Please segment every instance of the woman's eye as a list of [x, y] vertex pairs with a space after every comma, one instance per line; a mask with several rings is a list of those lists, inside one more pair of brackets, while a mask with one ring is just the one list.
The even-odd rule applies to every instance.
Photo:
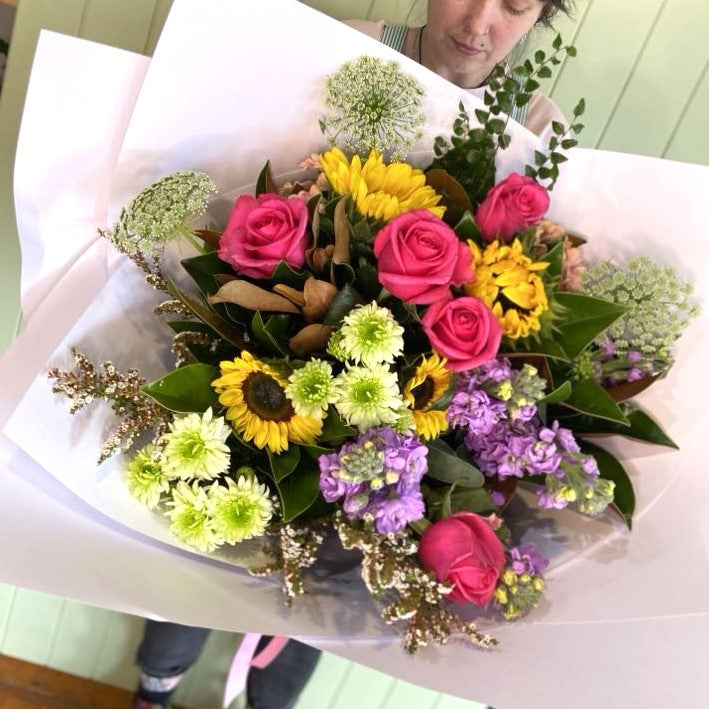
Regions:
[[506, 3], [505, 6], [508, 12], [516, 16], [520, 16], [526, 13], [529, 8], [528, 6], [523, 7], [519, 7], [514, 5], [510, 3]]

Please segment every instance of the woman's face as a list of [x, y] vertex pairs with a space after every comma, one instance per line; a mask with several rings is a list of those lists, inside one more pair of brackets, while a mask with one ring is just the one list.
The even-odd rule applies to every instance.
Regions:
[[518, 41], [538, 21], [546, 0], [429, 0], [427, 25], [423, 36], [422, 61], [433, 70], [462, 87], [472, 87], [482, 84], [494, 66], [506, 57]]

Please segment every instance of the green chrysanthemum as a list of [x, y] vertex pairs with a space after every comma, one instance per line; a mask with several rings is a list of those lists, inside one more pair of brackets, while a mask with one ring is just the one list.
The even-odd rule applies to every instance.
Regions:
[[204, 213], [209, 195], [215, 191], [215, 185], [207, 174], [199, 172], [180, 171], [161, 179], [148, 187], [137, 195], [128, 206], [123, 209], [113, 229], [105, 234], [120, 251], [129, 254], [142, 253], [156, 255], [161, 251], [167, 241], [180, 234], [192, 239], [188, 223], [196, 217]]
[[162, 436], [165, 443], [162, 458], [162, 467], [171, 478], [206, 480], [211, 480], [227, 470], [230, 462], [230, 451], [225, 442], [231, 431], [222, 416], [214, 418], [210, 407], [203, 415], [192, 413], [176, 418], [170, 426], [170, 432]]
[[327, 352], [340, 362], [346, 362], [348, 355], [347, 351], [343, 348], [343, 336], [340, 330], [336, 330], [331, 335], [328, 341], [327, 348], [326, 347]]
[[342, 337], [341, 346], [347, 354], [348, 358], [369, 367], [382, 363], [393, 363], [394, 359], [403, 352], [403, 328], [394, 318], [391, 312], [386, 308], [378, 306], [375, 301], [367, 305], [353, 309], [344, 319], [340, 332]]
[[372, 149], [391, 152], [394, 160], [403, 159], [411, 146], [421, 136], [425, 117], [421, 109], [422, 86], [412, 77], [401, 71], [397, 62], [369, 56], [363, 56], [354, 61], [343, 64], [341, 68], [326, 80], [324, 103], [331, 111], [331, 115], [321, 120], [321, 128], [331, 143], [364, 156]]
[[153, 444], [142, 448], [127, 466], [127, 483], [129, 490], [139, 501], [150, 509], [154, 509], [159, 503], [161, 495], [169, 491], [170, 487], [169, 480], [160, 463], [160, 455]]
[[186, 543], [202, 551], [212, 551], [223, 542], [216, 532], [212, 519], [209, 513], [210, 500], [206, 489], [195, 481], [191, 485], [183, 481], [179, 481], [172, 491], [172, 501], [168, 502], [168, 506], [172, 508], [165, 513], [171, 519], [171, 531], [180, 539]]
[[376, 426], [396, 423], [400, 416], [400, 411], [405, 405], [399, 390], [396, 373], [390, 371], [386, 365], [380, 364], [370, 368], [364, 367], [353, 367], [340, 373], [337, 378], [340, 386], [340, 396], [335, 406], [340, 415], [350, 424], [355, 425], [364, 430]]
[[322, 418], [329, 405], [335, 402], [338, 396], [336, 383], [332, 373], [332, 366], [327, 362], [317, 359], [313, 359], [305, 364], [302, 368], [296, 370], [290, 375], [285, 391], [292, 403], [296, 413], [301, 416], [309, 416], [315, 418]]
[[263, 534], [273, 514], [273, 508], [267, 487], [259, 483], [255, 477], [240, 475], [236, 482], [231, 479], [226, 480], [228, 487], [214, 485], [210, 488], [209, 499], [209, 508], [216, 534], [227, 543], [234, 544]]

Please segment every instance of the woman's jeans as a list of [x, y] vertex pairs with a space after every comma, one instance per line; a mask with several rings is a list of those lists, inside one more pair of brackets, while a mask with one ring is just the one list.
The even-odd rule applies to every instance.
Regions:
[[[249, 704], [255, 709], [289, 709], [294, 706], [301, 692], [314, 670], [320, 654], [319, 650], [291, 639], [275, 659], [264, 669], [251, 668], [248, 676], [247, 691]], [[210, 630], [203, 628], [185, 626], [173, 623], [154, 621], [147, 619], [143, 637], [137, 653], [137, 664], [144, 673], [156, 677], [168, 677], [182, 674], [197, 660]], [[270, 640], [271, 636], [262, 636], [256, 652], [261, 651]]]

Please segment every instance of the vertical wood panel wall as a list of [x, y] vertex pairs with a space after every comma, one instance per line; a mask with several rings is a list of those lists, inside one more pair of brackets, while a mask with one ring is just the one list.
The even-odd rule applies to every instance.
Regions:
[[[581, 95], [587, 99], [586, 127], [580, 143], [585, 146], [709, 164], [709, 141], [706, 137], [706, 117], [709, 112], [709, 2], [699, 0], [578, 0], [573, 18], [560, 18], [555, 24], [567, 40], [573, 40], [579, 51], [578, 59], [567, 60], [544, 88], [567, 114]], [[171, 0], [21, 0], [0, 106], [0, 302], [4, 304], [0, 324], [0, 352], [12, 338], [17, 321], [19, 257], [16, 241], [11, 188], [12, 164], [27, 80], [39, 29], [43, 27], [151, 55], [171, 4]], [[129, 689], [136, 682], [132, 660], [142, 623], [140, 619], [30, 591], [0, 584], [0, 652]], [[385, 709], [415, 706], [424, 709], [458, 709], [475, 705], [407, 684], [333, 656], [325, 655], [298, 706], [348, 709], [365, 705]], [[181, 686], [179, 701], [197, 709], [217, 707], [224, 676], [238, 637], [227, 633], [213, 633], [202, 657]], [[424, 22], [426, 0], [306, 0], [307, 4], [340, 19], [351, 18], [385, 19], [391, 23], [416, 25]], [[547, 46], [552, 34], [533, 31], [529, 49]]]

